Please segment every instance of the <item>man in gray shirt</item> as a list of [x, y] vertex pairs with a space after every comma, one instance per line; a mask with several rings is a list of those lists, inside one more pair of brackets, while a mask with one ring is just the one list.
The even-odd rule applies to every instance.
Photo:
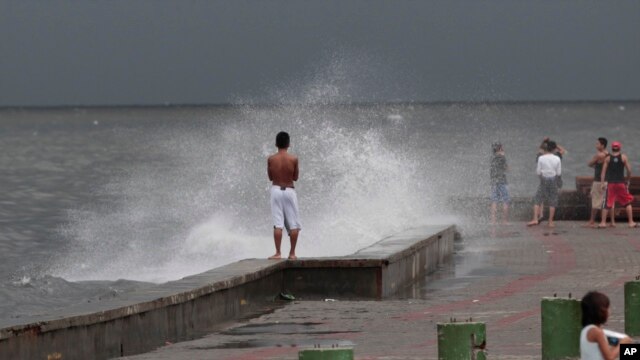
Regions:
[[491, 223], [496, 224], [497, 207], [498, 203], [501, 203], [503, 208], [502, 217], [503, 224], [508, 223], [508, 211], [510, 200], [506, 173], [508, 169], [507, 161], [503, 145], [497, 142], [492, 144], [493, 155], [491, 159], [490, 168], [491, 192]]

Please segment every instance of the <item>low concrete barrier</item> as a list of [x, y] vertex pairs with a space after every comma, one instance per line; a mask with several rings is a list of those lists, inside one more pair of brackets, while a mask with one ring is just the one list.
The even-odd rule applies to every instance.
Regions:
[[486, 324], [482, 322], [473, 322], [470, 320], [467, 322], [456, 323], [458, 322], [440, 323], [437, 324], [438, 341], [438, 360], [485, 360], [487, 356], [486, 347]]
[[546, 297], [541, 300], [541, 318], [542, 360], [552, 360], [575, 359], [580, 358], [580, 335], [582, 328], [582, 313], [580, 300], [575, 299], [555, 298]]
[[640, 336], [640, 279], [637, 279], [633, 281], [626, 282], [624, 286], [625, 306], [625, 332], [630, 336]]
[[410, 230], [384, 239], [351, 255], [342, 257], [303, 259], [293, 261], [253, 259], [244, 260], [189, 277], [128, 294], [120, 298], [76, 306], [43, 317], [24, 319], [23, 323], [0, 329], [0, 359], [46, 359], [49, 355], [66, 359], [103, 359], [146, 352], [163, 345], [167, 341], [174, 342], [194, 338], [214, 330], [220, 323], [235, 319], [272, 301], [281, 291], [291, 291], [297, 298], [306, 299], [329, 297], [339, 299], [380, 299], [393, 294], [400, 288], [433, 270], [452, 255], [456, 232], [454, 226], [430, 226]]
[[327, 349], [314, 349], [300, 350], [298, 358], [300, 360], [354, 360], [354, 354], [353, 349], [349, 348], [348, 349], [342, 348], [331, 348]]
[[290, 261], [284, 272], [284, 286], [286, 290], [306, 299], [332, 298], [341, 299], [381, 299], [395, 294], [401, 287], [412, 283], [418, 278], [434, 270], [451, 256], [456, 231], [454, 226], [433, 226], [409, 230], [386, 238], [351, 255], [338, 258], [319, 258]]

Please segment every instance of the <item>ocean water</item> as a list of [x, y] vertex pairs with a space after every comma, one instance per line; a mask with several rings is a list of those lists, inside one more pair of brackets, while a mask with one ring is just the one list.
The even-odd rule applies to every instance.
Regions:
[[[275, 133], [284, 129], [292, 135], [291, 151], [300, 157], [301, 173], [297, 186], [303, 226], [297, 252], [301, 257], [349, 254], [394, 232], [423, 224], [462, 222], [461, 216], [446, 207], [451, 196], [488, 196], [488, 164], [493, 140], [504, 143], [510, 168], [508, 177], [512, 196], [531, 196], [536, 189], [535, 152], [543, 136], [550, 136], [568, 149], [563, 165], [566, 188], [573, 187], [573, 176], [593, 174], [586, 164], [593, 153], [597, 136], [621, 141], [637, 175], [640, 161], [640, 103], [592, 103], [333, 105], [319, 101], [304, 101], [296, 104], [263, 106], [43, 109], [0, 109], [0, 245], [0, 324], [8, 325], [20, 317], [38, 315], [85, 301], [94, 301], [190, 275], [245, 258], [270, 256], [273, 252], [265, 158], [274, 151]], [[288, 251], [288, 239], [283, 240], [283, 251]]]

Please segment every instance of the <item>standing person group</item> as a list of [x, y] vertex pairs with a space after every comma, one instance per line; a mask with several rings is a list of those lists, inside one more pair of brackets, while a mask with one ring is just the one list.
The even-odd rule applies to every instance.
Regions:
[[[596, 153], [587, 164], [594, 169], [594, 181], [590, 192], [592, 204], [592, 209], [587, 226], [601, 228], [607, 227], [606, 218], [611, 211], [611, 226], [615, 226], [613, 208], [617, 203], [626, 209], [629, 228], [638, 226], [633, 220], [632, 202], [635, 198], [629, 192], [629, 187], [631, 176], [631, 167], [627, 156], [621, 152], [622, 144], [615, 140], [611, 145], [611, 154], [607, 150], [607, 138], [599, 137], [596, 142]], [[538, 225], [544, 218], [544, 205], [549, 206], [548, 227], [555, 227], [554, 219], [559, 197], [559, 190], [562, 186], [562, 158], [567, 150], [546, 136], [539, 148], [536, 171], [540, 181], [534, 199], [533, 213], [532, 220], [526, 224], [532, 226]], [[510, 198], [507, 186], [506, 173], [508, 169], [504, 146], [500, 143], [492, 143], [493, 154], [490, 167], [491, 189], [491, 223], [496, 224], [498, 204], [502, 204], [503, 211], [502, 222], [507, 223]], [[597, 226], [594, 218], [600, 210], [601, 220]]]
[[621, 152], [622, 146], [620, 142], [614, 141], [611, 145], [611, 152], [604, 160], [600, 176], [600, 185], [603, 192], [606, 188], [606, 198], [602, 212], [601, 221], [598, 227], [602, 228], [606, 227], [607, 212], [612, 209], [616, 202], [626, 209], [629, 227], [637, 227], [637, 225], [633, 220], [633, 210], [631, 204], [635, 198], [629, 192], [629, 188], [631, 176], [631, 167], [627, 156]]
[[[274, 230], [273, 234], [276, 253], [269, 259], [280, 259], [283, 229], [287, 229], [291, 243], [288, 259], [296, 259], [295, 250], [300, 229], [298, 203], [294, 185], [299, 176], [298, 158], [288, 152], [290, 138], [287, 132], [279, 132], [276, 137], [277, 152], [269, 157], [267, 170], [269, 179], [272, 183], [270, 198]], [[598, 209], [602, 208], [601, 221], [597, 228], [607, 227], [606, 221], [609, 210], [613, 208], [616, 202], [626, 209], [629, 227], [638, 227], [633, 220], [633, 211], [631, 203], [634, 199], [628, 189], [631, 177], [631, 168], [627, 155], [621, 152], [622, 144], [615, 140], [611, 145], [611, 153], [607, 152], [607, 139], [600, 137], [596, 143], [596, 153], [587, 165], [594, 168], [594, 181], [591, 188], [592, 210], [588, 226], [595, 227], [595, 219]], [[543, 205], [549, 206], [548, 227], [555, 227], [554, 217], [558, 201], [559, 190], [562, 186], [562, 157], [567, 151], [549, 138], [545, 138], [540, 146], [537, 161], [536, 172], [540, 181], [534, 198], [533, 217], [528, 226], [538, 225], [543, 218]], [[502, 223], [507, 223], [510, 199], [506, 174], [508, 169], [504, 146], [500, 143], [493, 143], [490, 168], [491, 188], [491, 223], [496, 224], [498, 204], [502, 204]], [[613, 213], [611, 224], [615, 226]]]

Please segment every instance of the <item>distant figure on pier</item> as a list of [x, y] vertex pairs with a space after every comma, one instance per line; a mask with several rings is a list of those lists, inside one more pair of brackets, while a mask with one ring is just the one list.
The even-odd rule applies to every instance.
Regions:
[[505, 224], [508, 222], [508, 212], [510, 199], [506, 174], [508, 167], [503, 145], [498, 142], [492, 144], [493, 155], [491, 159], [490, 168], [491, 192], [491, 223], [496, 224], [497, 207], [498, 203], [502, 203], [502, 223]]
[[620, 344], [630, 344], [633, 340], [624, 334], [604, 329], [603, 326], [607, 321], [610, 315], [610, 300], [605, 294], [595, 291], [590, 291], [581, 299], [582, 321], [583, 328], [580, 335], [580, 349], [581, 359], [587, 360], [596, 359], [617, 359], [620, 351]]
[[561, 175], [561, 161], [559, 156], [555, 155], [556, 149], [556, 142], [549, 140], [546, 143], [543, 155], [538, 157], [536, 172], [540, 179], [540, 183], [534, 198], [533, 216], [532, 220], [526, 225], [531, 226], [540, 224], [540, 213], [542, 208], [546, 203], [549, 207], [549, 218], [548, 227], [555, 227], [554, 218], [555, 214], [555, 210], [558, 204], [558, 180]]
[[278, 149], [277, 153], [272, 155], [268, 159], [268, 177], [272, 184], [270, 191], [270, 200], [274, 229], [274, 238], [276, 253], [268, 259], [281, 259], [281, 244], [283, 228], [287, 228], [291, 243], [291, 247], [288, 259], [296, 259], [295, 249], [301, 225], [299, 219], [299, 214], [297, 197], [294, 187], [294, 181], [297, 181], [299, 176], [299, 166], [298, 158], [288, 152], [290, 141], [289, 133], [281, 132], [276, 135], [276, 146]]
[[[606, 190], [606, 204], [602, 211], [602, 217], [601, 222], [598, 227], [602, 228], [606, 227], [607, 210], [612, 208], [617, 201], [619, 203], [626, 208], [629, 227], [637, 227], [637, 225], [633, 220], [633, 212], [631, 203], [635, 198], [629, 193], [628, 188], [631, 177], [631, 167], [628, 159], [626, 155], [621, 153], [621, 142], [614, 141], [611, 146], [611, 154], [605, 160], [601, 174], [601, 188]], [[607, 182], [605, 185], [605, 178]]]
[[[594, 168], [594, 180], [590, 191], [591, 201], [591, 213], [588, 225], [586, 226], [596, 228], [595, 218], [598, 211], [602, 212], [606, 190], [606, 183], [607, 179], [605, 174], [604, 182], [605, 188], [602, 187], [601, 176], [604, 163], [609, 154], [607, 150], [608, 139], [601, 137], [597, 139], [595, 146], [596, 153], [588, 163], [588, 166]], [[615, 226], [615, 220], [612, 212], [612, 226]]]

